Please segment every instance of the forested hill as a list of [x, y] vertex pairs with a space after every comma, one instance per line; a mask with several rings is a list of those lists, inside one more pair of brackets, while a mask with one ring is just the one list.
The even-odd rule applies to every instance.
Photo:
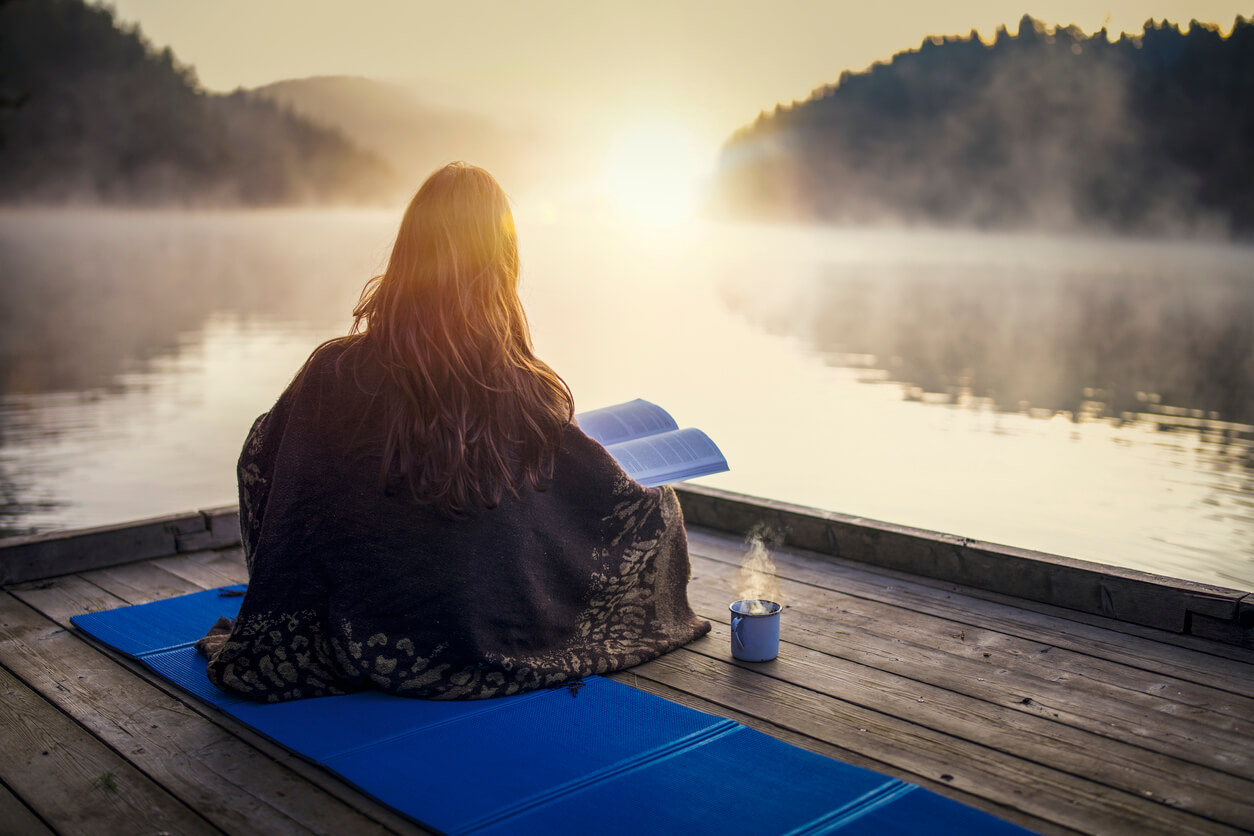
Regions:
[[177, 61], [168, 49], [157, 51], [135, 28], [117, 24], [111, 10], [75, 0], [0, 0], [0, 202], [57, 203], [65, 202], [218, 205], [265, 205], [314, 202], [367, 202], [387, 198], [395, 184], [386, 165], [333, 131], [310, 123], [268, 101], [242, 93], [211, 95], [200, 88], [192, 70]]
[[978, 37], [934, 38], [862, 73], [843, 73], [837, 83], [814, 92], [808, 100], [764, 114], [725, 143], [716, 184], [717, 208], [740, 217], [867, 223], [902, 221], [985, 227], [1083, 228], [1138, 233], [1234, 233], [1245, 238], [1254, 235], [1254, 25], [1239, 17], [1229, 37], [1195, 21], [1184, 34], [1176, 25], [1147, 23], [1142, 34], [1110, 42], [1104, 30], [1089, 36], [1073, 27], [1051, 29], [1025, 15], [1016, 37], [999, 28], [995, 42], [986, 46]]
[[487, 167], [504, 183], [516, 186], [541, 169], [534, 145], [526, 132], [498, 123], [482, 115], [436, 105], [421, 98], [413, 89], [399, 84], [346, 76], [326, 76], [279, 81], [250, 91], [253, 95], [272, 101], [298, 115], [338, 131], [361, 148], [376, 154], [396, 172], [398, 181], [413, 191], [433, 170], [453, 159], [472, 160]]

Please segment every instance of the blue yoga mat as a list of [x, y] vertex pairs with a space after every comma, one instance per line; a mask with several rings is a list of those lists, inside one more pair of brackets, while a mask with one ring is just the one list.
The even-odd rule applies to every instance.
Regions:
[[73, 624], [102, 642], [143, 662], [158, 674], [280, 744], [330, 770], [377, 799], [425, 826], [451, 834], [546, 834], [596, 831], [600, 834], [787, 834], [791, 836], [956, 833], [996, 836], [1028, 833], [1023, 829], [910, 784], [801, 749], [723, 718], [700, 712], [607, 679], [591, 676], [580, 685], [497, 699], [459, 702], [419, 700], [371, 692], [274, 704], [254, 703], [219, 690], [206, 679], [206, 662], [192, 646], [220, 617], [237, 615], [242, 587], [225, 587], [156, 602], [73, 617]]

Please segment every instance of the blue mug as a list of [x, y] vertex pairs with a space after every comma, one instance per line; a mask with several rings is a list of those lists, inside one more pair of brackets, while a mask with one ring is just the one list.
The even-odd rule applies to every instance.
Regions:
[[777, 657], [779, 648], [779, 618], [782, 607], [778, 603], [757, 599], [747, 599], [732, 603], [729, 607], [731, 614], [731, 647], [733, 657], [742, 661], [757, 662], [766, 661]]

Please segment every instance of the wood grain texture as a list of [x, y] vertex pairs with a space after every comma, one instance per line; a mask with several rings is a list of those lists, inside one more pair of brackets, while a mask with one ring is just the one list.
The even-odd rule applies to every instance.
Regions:
[[8, 670], [0, 667], [0, 750], [6, 754], [0, 763], [0, 780], [58, 833], [67, 834], [138, 833], [216, 834], [221, 832], [184, 803], [160, 787], [130, 763], [88, 733], [23, 684]]
[[218, 564], [192, 559], [190, 555], [180, 555], [171, 557], [154, 559], [150, 564], [170, 573], [200, 588], [215, 588], [239, 583], [234, 573], [223, 572]]
[[202, 590], [202, 586], [158, 567], [150, 562], [123, 565], [80, 573], [80, 577], [115, 595], [130, 604], [146, 603]]
[[241, 543], [241, 532], [238, 506], [223, 506], [199, 511], [204, 524], [203, 530], [178, 535], [175, 539], [175, 546], [178, 552], [188, 552], [237, 546]]
[[1015, 596], [1181, 633], [1188, 631], [1192, 613], [1237, 625], [1238, 605], [1246, 592], [1018, 548], [976, 541], [961, 537], [692, 485], [677, 486], [686, 522], [742, 536], [759, 524], [778, 530], [789, 545], [867, 564]]
[[16, 795], [0, 784], [0, 836], [53, 836], [54, 832], [40, 819]]
[[[694, 527], [690, 529], [693, 575], [689, 596], [698, 612], [715, 622], [712, 636], [613, 678], [684, 704], [729, 718], [813, 751], [902, 778], [1042, 833], [1226, 834], [1254, 829], [1254, 653], [1239, 647], [1031, 602], [839, 558], [785, 546], [774, 553], [785, 609], [783, 653], [774, 663], [742, 664], [729, 656], [726, 606], [739, 592], [738, 566], [745, 550], [738, 538]], [[241, 549], [237, 547], [172, 554], [16, 586], [0, 603], [0, 660], [38, 700], [158, 787], [203, 813], [203, 823], [227, 832], [244, 832], [240, 820], [265, 822], [260, 830], [284, 832], [423, 832], [416, 825], [121, 656], [85, 640], [68, 623], [73, 615], [247, 581]], [[238, 811], [223, 809], [223, 798], [236, 798]], [[142, 726], [147, 716], [159, 717], [156, 729]], [[25, 810], [25, 795], [11, 794]]]
[[203, 564], [227, 578], [233, 583], [248, 583], [248, 577], [242, 548], [192, 553], [184, 557]]
[[[1254, 740], [1254, 699], [1175, 678], [1166, 672], [1149, 672], [973, 627], [960, 622], [891, 607], [783, 579], [780, 596], [788, 603], [789, 640], [816, 650], [991, 701], [1026, 713], [1065, 716], [1071, 724], [1114, 738], [1141, 741], [1148, 748], [1254, 777], [1254, 760], [1231, 745], [1235, 740]], [[737, 597], [737, 575], [731, 567], [692, 558], [704, 571], [701, 583], [690, 588], [690, 598], [703, 616], [727, 622], [726, 602]]]
[[176, 552], [176, 537], [206, 529], [206, 520], [200, 513], [192, 512], [133, 522], [62, 533], [41, 534], [7, 539], [0, 546], [0, 585], [6, 585], [171, 554]]
[[718, 638], [705, 637], [685, 648], [631, 670], [637, 674], [734, 710], [754, 714], [784, 728], [847, 749], [932, 782], [943, 781], [961, 791], [995, 805], [1013, 807], [1025, 813], [1082, 832], [1109, 834], [1229, 834], [1243, 831], [1105, 786], [876, 710], [837, 699], [772, 675], [775, 663], [761, 663], [755, 671], [716, 659]]
[[[1254, 602], [1248, 592], [996, 544], [695, 485], [676, 486], [688, 524], [741, 536], [755, 524], [766, 523], [781, 531], [792, 545], [874, 566], [965, 585], [994, 595], [1003, 594], [1101, 616], [1132, 626], [1144, 625], [1173, 631], [1184, 639], [1193, 634], [1254, 652]], [[0, 545], [0, 585], [169, 554], [237, 546], [240, 542], [238, 507], [224, 506], [191, 513], [81, 531], [10, 539]]]
[[156, 688], [28, 606], [7, 595], [0, 595], [0, 663], [23, 679], [32, 690], [119, 753], [140, 770], [193, 807], [216, 826], [229, 833], [382, 833], [391, 832], [235, 737], [173, 697]]
[[[872, 571], [851, 561], [827, 563], [799, 550], [780, 548], [772, 552], [777, 574], [799, 582], [890, 605], [901, 610], [924, 613], [1117, 662], [1153, 671], [1168, 666], [1174, 676], [1240, 695], [1254, 694], [1254, 665], [1232, 656], [1206, 653], [1140, 635], [1134, 635], [1008, 603], [985, 600], [948, 585], [932, 585], [901, 573]], [[743, 558], [745, 548], [736, 541], [709, 532], [689, 531], [690, 548], [696, 553], [738, 568]]]
[[104, 611], [123, 606], [129, 603], [74, 574], [8, 588], [9, 594], [34, 606], [64, 627], [68, 627], [70, 617], [81, 614]]
[[[785, 644], [778, 660], [770, 664], [769, 675], [807, 689], [1020, 758], [1215, 821], [1241, 827], [1254, 820], [1254, 783], [1225, 771], [1204, 767], [1130, 744], [1118, 742], [1072, 726], [1049, 712], [1027, 713], [1004, 705], [971, 697], [909, 677], [889, 674], [875, 667], [852, 663], [806, 648]], [[716, 624], [712, 641], [693, 649], [725, 663], [750, 670], [765, 667], [732, 659], [726, 625]], [[1232, 741], [1225, 741], [1229, 754], [1233, 748]]]
[[[371, 799], [320, 767], [267, 740], [259, 734], [159, 677], [140, 664], [84, 638], [93, 648], [130, 676], [147, 683], [153, 690], [177, 702], [205, 722], [218, 727], [252, 751], [252, 756], [276, 763], [304, 782], [312, 784], [315, 791], [323, 792], [391, 832], [406, 834], [426, 834], [431, 832]], [[128, 603], [79, 576], [66, 576], [48, 584], [42, 583], [23, 590], [13, 590], [12, 594], [61, 627], [77, 633], [68, 619], [86, 610], [88, 605], [106, 609]], [[169, 572], [158, 567], [138, 564], [126, 577], [126, 583], [117, 588], [121, 592], [137, 583], [142, 585], [144, 572], [151, 572], [156, 582], [168, 583]], [[235, 751], [232, 747], [221, 758], [223, 775], [232, 775], [242, 762], [233, 759]], [[330, 830], [319, 826], [318, 833], [355, 832], [351, 830]], [[273, 792], [288, 794], [288, 789], [278, 785]], [[362, 825], [363, 832], [371, 832], [372, 824]], [[267, 799], [282, 810], [283, 804]], [[100, 578], [108, 584], [110, 578]]]

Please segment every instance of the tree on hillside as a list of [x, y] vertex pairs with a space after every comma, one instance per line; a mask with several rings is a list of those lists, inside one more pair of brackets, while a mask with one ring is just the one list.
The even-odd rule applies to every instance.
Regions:
[[266, 103], [206, 94], [198, 85], [193, 69], [179, 62], [168, 48], [158, 50], [146, 41], [136, 27], [117, 24], [112, 11], [77, 0], [9, 0], [0, 6], [0, 71], [4, 79], [3, 95], [22, 106], [7, 108], [0, 124], [7, 141], [0, 151], [0, 199], [11, 201], [168, 202], [264, 204], [311, 200], [358, 200], [384, 195], [389, 184], [387, 167], [334, 132], [313, 126]]
[[1188, 231], [1226, 225], [1248, 235], [1254, 228], [1254, 100], [1254, 25], [1240, 17], [1226, 39], [1216, 29], [1193, 21], [1186, 35], [1175, 24], [1147, 22], [1141, 35], [1110, 42], [1104, 29], [1088, 37], [1075, 26], [1051, 28], [1025, 15], [1014, 37], [1001, 28], [988, 46], [976, 36], [925, 39], [921, 46], [860, 73], [847, 73], [805, 101], [776, 109], [735, 134], [724, 147], [718, 181], [719, 208], [736, 215], [870, 222], [890, 219], [984, 226], [1104, 227], [1126, 231]]

